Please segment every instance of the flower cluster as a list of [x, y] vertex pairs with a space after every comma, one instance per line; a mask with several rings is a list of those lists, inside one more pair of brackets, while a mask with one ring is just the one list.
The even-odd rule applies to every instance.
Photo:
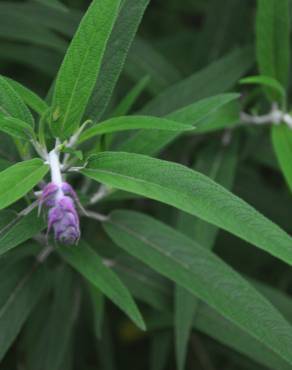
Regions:
[[70, 184], [63, 182], [59, 185], [53, 182], [51, 182], [44, 187], [40, 199], [40, 208], [43, 204], [49, 208], [48, 217], [48, 233], [52, 228], [54, 231], [55, 240], [68, 245], [77, 244], [80, 237], [79, 217], [74, 203], [77, 201], [77, 196]]

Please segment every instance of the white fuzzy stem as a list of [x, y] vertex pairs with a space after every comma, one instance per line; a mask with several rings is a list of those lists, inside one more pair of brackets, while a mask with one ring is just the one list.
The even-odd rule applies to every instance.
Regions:
[[57, 149], [53, 149], [49, 154], [48, 162], [49, 162], [51, 172], [51, 176], [52, 182], [61, 187], [61, 186], [63, 182], [61, 171], [61, 167], [59, 159], [59, 155], [56, 150]]
[[292, 129], [292, 117], [290, 114], [280, 110], [277, 105], [278, 104], [274, 103], [271, 110], [269, 114], [263, 115], [250, 115], [244, 112], [241, 112], [240, 117], [242, 122], [245, 123], [256, 124], [254, 125], [271, 124], [278, 125], [281, 123], [286, 123], [288, 127]]

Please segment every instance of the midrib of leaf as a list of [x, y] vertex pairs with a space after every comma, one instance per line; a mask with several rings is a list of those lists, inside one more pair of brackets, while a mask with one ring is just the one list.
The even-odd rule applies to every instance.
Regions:
[[[175, 259], [172, 255], [172, 253], [165, 253], [164, 249], [159, 247], [159, 245], [154, 243], [146, 238], [141, 236], [131, 229], [130, 229], [124, 225], [119, 224], [114, 222], [110, 219], [106, 222], [108, 222], [124, 231], [146, 244], [152, 247], [161, 254], [171, 259], [175, 263], [181, 266], [186, 269], [192, 273], [191, 265], [185, 264], [180, 260]], [[256, 335], [250, 329], [248, 332], [252, 337], [261, 342], [264, 346], [269, 348], [276, 353], [287, 360], [289, 364], [291, 362], [287, 356], [277, 349], [276, 349], [269, 344], [263, 343], [260, 337]], [[240, 323], [235, 320], [228, 317], [228, 320], [234, 323], [238, 327], [245, 332], [247, 332], [246, 328]], [[270, 303], [264, 299], [259, 293], [258, 295], [258, 300], [265, 303], [265, 304]], [[226, 303], [229, 298], [228, 294], [226, 294]], [[218, 310], [222, 315], [226, 317], [223, 312]], [[194, 294], [190, 289], [185, 287], [189, 291]], [[214, 305], [215, 311], [218, 308]], [[225, 294], [222, 290], [220, 294]], [[198, 294], [197, 297], [202, 298]]]

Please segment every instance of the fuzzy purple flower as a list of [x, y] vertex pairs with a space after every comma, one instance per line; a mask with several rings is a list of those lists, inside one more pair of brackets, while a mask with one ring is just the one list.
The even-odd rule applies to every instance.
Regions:
[[52, 228], [54, 231], [55, 240], [68, 245], [77, 244], [80, 237], [79, 217], [74, 203], [79, 201], [76, 194], [72, 187], [67, 182], [62, 182], [60, 186], [53, 182], [52, 182], [44, 186], [40, 200], [40, 207], [44, 204], [49, 208], [48, 215], [48, 233]]

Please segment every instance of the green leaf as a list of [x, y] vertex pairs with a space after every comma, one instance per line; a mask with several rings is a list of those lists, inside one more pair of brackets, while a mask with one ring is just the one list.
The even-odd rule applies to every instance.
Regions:
[[[281, 357], [266, 347], [258, 340], [221, 315], [208, 305], [201, 302], [195, 318], [193, 326], [195, 330], [197, 330], [213, 339], [224, 346], [226, 346], [240, 354], [245, 356], [263, 366], [272, 370], [276, 369], [283, 370], [291, 370], [291, 365]], [[146, 320], [147, 328], [154, 330], [163, 330], [172, 328], [173, 322], [173, 318], [166, 312], [164, 312], [159, 315], [157, 314], [153, 317], [151, 317]]]
[[214, 254], [168, 226], [148, 216], [136, 212], [126, 211], [115, 211], [110, 215], [110, 219], [104, 225], [106, 232], [117, 245], [155, 270], [179, 284], [212, 307], [224, 316], [254, 337], [271, 350], [292, 364], [291, 345], [292, 341], [291, 326], [276, 309], [243, 278]]
[[23, 121], [27, 123], [33, 127], [34, 125], [34, 120], [30, 112], [21, 98], [8, 81], [4, 77], [0, 76], [0, 112], [5, 115], [13, 117]]
[[274, 150], [281, 168], [283, 174], [288, 186], [292, 191], [292, 165], [291, 161], [292, 149], [292, 129], [285, 124], [281, 124], [279, 125], [273, 125], [272, 130], [272, 141]]
[[102, 329], [104, 316], [105, 302], [105, 298], [102, 292], [93, 285], [89, 283], [88, 286], [92, 307], [93, 318], [94, 326], [94, 331], [96, 338], [100, 339], [101, 341], [102, 337]]
[[[186, 124], [190, 124], [197, 127], [199, 132], [203, 132], [227, 126], [231, 123], [237, 122], [239, 118], [239, 104], [235, 101], [240, 95], [233, 93], [228, 93], [215, 96], [204, 99], [176, 111], [166, 116], [166, 118], [175, 121]], [[147, 130], [145, 131], [139, 132], [123, 143], [119, 149], [123, 151], [141, 153], [151, 155], [155, 154], [178, 137], [179, 133], [175, 132], [160, 132]]]
[[[55, 40], [56, 44], [52, 46], [63, 53], [65, 49], [65, 43], [61, 41], [61, 38], [56, 38], [56, 34], [47, 31], [55, 30], [59, 34], [63, 34], [71, 38], [76, 29], [81, 18], [81, 12], [63, 6], [63, 9], [57, 9], [54, 5], [52, 0], [46, 0], [47, 3], [37, 4], [36, 1], [22, 2], [16, 2], [4, 1], [0, 3], [0, 12], [1, 16], [8, 17], [12, 20], [16, 18], [21, 19], [23, 26], [29, 31], [33, 42], [34, 37], [44, 44], [46, 37], [52, 42]], [[45, 31], [39, 35], [35, 35], [32, 31], [33, 27], [37, 30], [41, 29]], [[50, 44], [45, 45], [50, 47]]]
[[261, 75], [259, 76], [252, 76], [244, 78], [240, 80], [240, 84], [258, 84], [264, 86], [269, 87], [274, 90], [274, 91], [279, 97], [278, 101], [282, 103], [283, 106], [285, 103], [286, 98], [286, 94], [285, 90], [281, 84], [280, 82], [273, 78], [268, 76]]
[[[280, 82], [283, 86], [287, 87], [289, 70], [290, 56], [290, 42], [289, 38], [290, 28], [290, 17], [289, 0], [258, 0], [257, 3], [256, 30], [256, 48], [257, 60], [260, 74], [271, 77]], [[268, 95], [273, 99], [273, 93]]]
[[5, 49], [5, 54], [1, 54], [1, 60], [8, 62], [18, 63], [31, 69], [34, 71], [39, 72], [39, 71], [46, 76], [48, 76], [51, 78], [55, 77], [59, 65], [61, 64], [62, 58], [59, 53], [49, 49], [42, 49], [32, 45], [26, 45], [6, 42], [2, 41], [2, 44]]
[[177, 366], [179, 370], [183, 370], [185, 368], [185, 364], [187, 353], [188, 342], [193, 322], [195, 316], [195, 312], [199, 304], [199, 300], [195, 297], [187, 290], [179, 285], [176, 284], [175, 289], [175, 293], [174, 297], [175, 301], [175, 315], [174, 319], [175, 331], [175, 340], [176, 360]]
[[292, 238], [276, 225], [258, 212], [252, 207], [204, 175], [178, 164], [156, 159], [142, 155], [118, 152], [104, 152], [89, 158], [88, 168], [81, 170], [83, 174], [106, 185], [138, 194], [173, 206], [238, 236], [288, 263], [292, 265]]
[[36, 158], [34, 159], [20, 162], [0, 172], [0, 209], [5, 208], [19, 199], [31, 190], [47, 173], [49, 168], [42, 160]]
[[136, 81], [140, 80], [144, 75], [149, 75], [150, 79], [149, 83], [147, 86], [147, 90], [150, 94], [155, 96], [165, 89], [181, 80], [183, 78], [181, 73], [176, 66], [173, 65], [171, 60], [164, 55], [159, 49], [155, 47], [154, 43], [141, 38], [142, 37], [137, 36], [134, 41], [132, 46], [129, 52], [125, 66], [124, 72], [131, 80]]
[[119, 78], [127, 56], [129, 48], [133, 40], [145, 10], [150, 0], [124, 0], [121, 5], [119, 13], [112, 32], [107, 44], [100, 72], [91, 97], [85, 117], [90, 118], [94, 121], [98, 121], [103, 115], [107, 107], [116, 84]]
[[171, 344], [172, 338], [171, 334], [168, 330], [168, 332], [155, 332], [151, 341], [150, 354], [150, 363], [149, 370], [163, 370], [167, 367], [166, 366], [168, 363], [172, 348], [171, 349]]
[[[237, 142], [233, 137], [231, 143], [226, 147], [221, 143], [211, 143], [201, 150], [196, 161], [195, 169], [200, 172], [205, 174], [210, 178], [229, 190], [233, 184], [237, 160], [237, 151], [238, 147]], [[178, 285], [175, 286], [175, 316], [176, 352], [178, 369], [184, 369], [184, 366], [186, 357], [188, 340], [194, 317], [197, 316], [197, 311], [199, 303], [197, 299], [193, 296], [185, 289]], [[218, 232], [218, 228], [211, 225], [184, 212], [180, 212], [178, 218], [178, 227], [182, 232], [203, 246], [209, 249], [213, 247]]]
[[100, 123], [87, 130], [80, 135], [79, 144], [97, 135], [107, 134], [110, 133], [131, 130], [146, 129], [150, 129], [172, 131], [186, 131], [195, 129], [193, 126], [180, 123], [166, 119], [157, 117], [145, 116], [124, 116], [120, 117], [116, 117]]
[[117, 275], [104, 265], [101, 258], [88, 246], [83, 242], [81, 242], [78, 248], [73, 248], [63, 247], [58, 250], [61, 255], [65, 260], [68, 263], [87, 279], [96, 287], [99, 289], [119, 307], [135, 322], [137, 326], [144, 330], [145, 328], [143, 320], [140, 313], [127, 288], [122, 284]]
[[[211, 142], [198, 152], [194, 168], [197, 171], [204, 174], [217, 183], [221, 185], [226, 189], [230, 190], [232, 188], [235, 176], [236, 168], [238, 161], [238, 139], [234, 133], [230, 139], [231, 141], [226, 147], [223, 142]], [[201, 245], [209, 249], [213, 248], [218, 232], [218, 228], [209, 224], [202, 220], [184, 212], [179, 212], [178, 219], [178, 224], [179, 230], [188, 236], [193, 240], [195, 240]]]
[[250, 335], [239, 327], [223, 317], [217, 312], [206, 304], [201, 303], [197, 312], [196, 313], [196, 318], [194, 324], [194, 329], [212, 338], [218, 342], [245, 356], [266, 368], [273, 370], [290, 370], [292, 366], [288, 362], [265, 346], [263, 346], [262, 342]]
[[27, 123], [17, 118], [12, 117], [3, 115], [4, 114], [0, 113], [0, 131], [4, 132], [15, 138], [20, 139], [27, 141], [31, 140], [34, 136], [34, 132], [31, 126]]
[[194, 102], [214, 95], [220, 94], [228, 90], [237, 82], [240, 77], [246, 73], [253, 63], [253, 57], [250, 48], [237, 50], [222, 58], [200, 71], [175, 84], [164, 91], [151, 101], [141, 110], [140, 114], [165, 115], [170, 113]]
[[[5, 253], [26, 241], [41, 231], [46, 227], [46, 223], [43, 217], [38, 215], [36, 209], [26, 215], [22, 216], [17, 216], [14, 212], [10, 211], [0, 211], [0, 256]], [[1, 222], [2, 217], [4, 221]]]
[[65, 147], [60, 150], [61, 152], [70, 154], [76, 157], [77, 159], [82, 160], [83, 160], [83, 152], [80, 150], [76, 150], [72, 148], [68, 147], [67, 148]]
[[60, 370], [63, 361], [70, 343], [70, 339], [73, 334], [74, 325], [79, 308], [78, 294], [72, 272], [68, 267], [61, 266], [55, 273], [53, 291], [53, 299], [50, 304], [46, 319], [42, 326], [42, 329], [39, 333], [34, 344], [34, 350], [28, 352], [28, 368], [31, 370]]
[[9, 78], [6, 78], [11, 85], [18, 94], [28, 106], [40, 115], [41, 115], [49, 108], [46, 102], [43, 100], [36, 94], [31, 90], [16, 81]]
[[118, 105], [114, 110], [112, 116], [116, 117], [121, 116], [127, 115], [131, 110], [136, 101], [140, 96], [145, 88], [149, 82], [149, 76], [145, 76], [145, 77], [138, 81], [138, 82], [129, 92], [121, 101]]
[[54, 134], [58, 137], [67, 138], [74, 132], [80, 123], [96, 81], [100, 68], [107, 41], [109, 37], [119, 9], [120, 0], [94, 0], [83, 18], [66, 54], [58, 74], [55, 87], [53, 99], [52, 116], [51, 127]]
[[193, 133], [199, 134], [203, 134], [219, 130], [233, 128], [236, 124], [240, 123], [240, 112], [241, 108], [239, 100], [234, 100], [224, 105], [214, 112], [206, 117], [206, 118], [197, 123], [196, 127], [196, 131]]
[[36, 268], [34, 261], [20, 261], [18, 264], [9, 266], [8, 269], [1, 270], [0, 289], [0, 361], [2, 360], [5, 354], [19, 333], [24, 323], [35, 305], [44, 291], [46, 286], [46, 272], [41, 268]]
[[118, 274], [122, 281], [128, 288], [135, 298], [160, 311], [169, 309], [172, 303], [172, 298], [168, 282], [158, 274], [151, 270], [146, 266], [128, 255], [126, 256], [120, 256], [115, 259], [115, 263], [113, 267], [114, 271]]
[[55, 51], [63, 53], [66, 47], [66, 43], [61, 37], [45, 27], [38, 20], [32, 21], [32, 19], [28, 19], [19, 11], [12, 13], [10, 13], [8, 17], [1, 9], [0, 12], [0, 38], [20, 43], [28, 43], [48, 48]]

